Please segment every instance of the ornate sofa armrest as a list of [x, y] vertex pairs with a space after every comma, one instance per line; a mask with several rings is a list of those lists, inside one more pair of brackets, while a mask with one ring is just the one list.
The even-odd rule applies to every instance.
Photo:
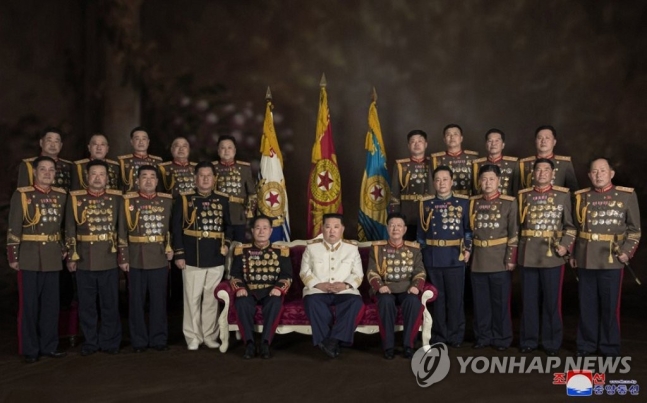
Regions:
[[230, 336], [228, 319], [230, 307], [234, 300], [235, 294], [228, 281], [225, 280], [220, 282], [214, 291], [215, 298], [223, 302], [223, 306], [218, 318], [218, 324], [220, 328], [220, 335], [221, 341], [220, 352], [224, 353], [228, 350], [229, 338]]
[[438, 291], [431, 283], [425, 282], [421, 299], [424, 308], [423, 315], [422, 334], [422, 338], [423, 346], [428, 345], [430, 341], [431, 337], [431, 331], [433, 320], [431, 314], [428, 309], [427, 304], [434, 301], [438, 295]]

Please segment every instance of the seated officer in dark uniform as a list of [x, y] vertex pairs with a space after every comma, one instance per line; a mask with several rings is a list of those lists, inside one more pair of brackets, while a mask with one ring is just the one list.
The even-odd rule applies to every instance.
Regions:
[[400, 213], [391, 213], [387, 218], [388, 241], [373, 241], [368, 265], [367, 278], [377, 299], [380, 332], [384, 351], [384, 357], [389, 360], [394, 358], [394, 329], [397, 312], [396, 304], [402, 306], [404, 341], [403, 357], [410, 358], [414, 355], [413, 348], [424, 310], [419, 297], [425, 281], [425, 273], [418, 242], [403, 241], [406, 230], [405, 218]]
[[231, 286], [236, 293], [235, 304], [239, 328], [246, 346], [243, 358], [248, 359], [253, 358], [256, 353], [253, 334], [256, 305], [262, 305], [263, 323], [261, 350], [261, 357], [267, 359], [271, 357], [270, 346], [281, 314], [283, 298], [290, 286], [292, 278], [292, 266], [289, 257], [289, 247], [283, 246], [271, 245], [269, 240], [272, 232], [272, 226], [271, 219], [266, 216], [256, 216], [251, 223], [251, 230], [253, 238], [253, 244], [245, 244], [237, 246], [234, 251], [234, 258], [231, 270]]
[[459, 348], [464, 340], [465, 326], [464, 299], [465, 277], [465, 265], [469, 258], [472, 247], [472, 234], [469, 221], [469, 201], [467, 196], [452, 193], [453, 173], [448, 166], [441, 165], [433, 171], [433, 181], [436, 195], [423, 198], [420, 204], [420, 223], [418, 233], [418, 241], [423, 247], [422, 256], [428, 279], [438, 290], [438, 297], [433, 303], [432, 342], [444, 342], [455, 348]]

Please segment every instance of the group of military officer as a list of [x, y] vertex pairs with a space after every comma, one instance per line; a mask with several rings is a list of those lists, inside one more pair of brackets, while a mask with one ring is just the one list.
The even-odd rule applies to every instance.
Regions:
[[599, 353], [606, 356], [620, 355], [619, 306], [623, 269], [636, 250], [640, 237], [640, 220], [637, 198], [632, 188], [612, 185], [613, 169], [607, 158], [597, 158], [590, 162], [588, 174], [592, 187], [579, 190], [570, 157], [553, 155], [557, 134], [553, 126], [540, 126], [535, 130], [536, 155], [521, 159], [503, 155], [506, 135], [499, 129], [490, 129], [485, 135], [487, 157], [478, 158], [477, 153], [462, 148], [462, 128], [451, 123], [442, 130], [446, 151], [426, 155], [427, 134], [419, 129], [407, 134], [410, 158], [397, 160], [394, 169], [390, 210], [405, 213], [408, 225], [407, 240], [416, 240], [421, 244], [424, 264], [429, 281], [438, 289], [438, 297], [434, 303], [432, 341], [443, 342], [458, 348], [464, 340], [465, 324], [464, 306], [465, 270], [469, 265], [474, 305], [474, 349], [490, 346], [500, 351], [506, 350], [512, 343], [512, 326], [510, 314], [512, 271], [519, 265], [522, 296], [520, 351], [528, 354], [541, 346], [549, 357], [558, 354], [562, 341], [561, 297], [565, 262], [578, 269], [580, 314], [577, 336], [577, 356]]

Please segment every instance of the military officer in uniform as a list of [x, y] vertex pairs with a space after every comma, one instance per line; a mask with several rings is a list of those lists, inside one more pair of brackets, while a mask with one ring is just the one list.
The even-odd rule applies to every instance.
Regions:
[[86, 166], [89, 161], [94, 160], [102, 160], [106, 162], [108, 166], [108, 181], [107, 188], [112, 189], [121, 190], [120, 177], [120, 170], [119, 163], [113, 160], [106, 158], [109, 148], [108, 139], [102, 134], [98, 133], [93, 135], [90, 139], [88, 146], [90, 157], [75, 161], [75, 168], [73, 169], [71, 190], [87, 189], [87, 173]]
[[223, 135], [219, 137], [217, 145], [219, 160], [214, 163], [216, 171], [216, 183], [215, 190], [229, 195], [230, 207], [230, 218], [233, 230], [234, 241], [245, 242], [245, 235], [247, 220], [253, 217], [255, 213], [257, 200], [256, 185], [253, 178], [250, 164], [246, 162], [235, 160], [236, 152], [236, 141], [234, 137], [227, 135]]
[[[85, 340], [82, 346], [81, 355], [86, 356], [101, 350], [109, 354], [118, 354], [122, 336], [118, 304], [119, 278], [117, 252], [117, 246], [126, 246], [126, 240], [118, 236], [117, 231], [123, 225], [123, 200], [121, 191], [106, 188], [108, 180], [108, 165], [105, 161], [93, 160], [86, 165], [88, 182], [88, 189], [71, 192], [67, 203], [65, 232], [68, 249], [68, 258], [67, 267], [72, 272], [76, 272], [78, 291], [80, 324]], [[96, 307], [97, 295], [99, 299], [101, 326], [97, 329], [99, 316]]]
[[472, 249], [472, 232], [469, 221], [469, 197], [452, 192], [453, 174], [448, 166], [441, 165], [434, 170], [433, 175], [435, 194], [422, 199], [419, 206], [421, 221], [418, 232], [418, 242], [423, 245], [422, 256], [428, 279], [438, 290], [438, 297], [433, 303], [432, 341], [445, 343], [455, 348], [460, 348], [464, 339], [465, 327], [464, 299], [465, 279], [465, 267]]
[[415, 341], [422, 318], [424, 308], [420, 300], [420, 296], [425, 282], [425, 272], [420, 251], [420, 245], [416, 242], [406, 241], [402, 238], [406, 232], [406, 225], [404, 216], [398, 213], [391, 213], [387, 218], [388, 240], [373, 242], [369, 258], [367, 277], [373, 293], [377, 299], [380, 333], [382, 337], [382, 346], [384, 350], [384, 357], [389, 360], [394, 358], [394, 330], [397, 313], [397, 305], [402, 306], [403, 328], [403, 356], [410, 359], [413, 355]]
[[519, 220], [521, 229], [518, 253], [518, 263], [520, 267], [522, 299], [522, 310], [520, 332], [520, 349], [523, 354], [534, 351], [539, 346], [540, 324], [540, 306], [542, 307], [541, 318], [541, 339], [543, 348], [547, 355], [553, 356], [557, 355], [562, 343], [563, 331], [561, 312], [561, 301], [564, 267], [564, 258], [572, 248], [576, 232], [572, 217], [571, 196], [567, 188], [551, 185], [554, 165], [550, 159], [538, 158], [533, 165], [534, 187], [525, 189], [519, 192], [518, 199]]
[[517, 157], [508, 156], [504, 156], [502, 152], [505, 146], [505, 135], [501, 130], [493, 128], [487, 131], [485, 136], [486, 142], [487, 157], [479, 158], [474, 160], [472, 172], [473, 176], [473, 190], [474, 194], [479, 194], [480, 190], [477, 175], [481, 166], [485, 164], [491, 164], [498, 165], [501, 171], [500, 186], [500, 193], [506, 195], [516, 196], [518, 192], [520, 183], [519, 163]]
[[67, 195], [64, 189], [52, 186], [56, 175], [56, 162], [49, 156], [40, 156], [31, 162], [34, 175], [33, 186], [20, 187], [14, 193], [11, 200], [8, 222], [7, 243], [7, 254], [10, 267], [18, 272], [19, 309], [18, 314], [18, 337], [19, 353], [24, 356], [25, 363], [37, 362], [39, 356], [62, 357], [67, 354], [58, 350], [59, 284], [59, 272], [62, 268], [60, 263], [65, 254], [62, 242], [61, 232]]
[[[329, 358], [336, 358], [340, 353], [340, 342], [348, 345], [352, 344], [355, 328], [365, 309], [358, 289], [364, 276], [360, 255], [356, 242], [343, 239], [344, 227], [341, 214], [324, 214], [322, 228], [323, 238], [317, 238], [309, 242], [302, 257], [300, 272], [300, 277], [304, 285], [303, 291], [305, 312], [311, 324], [314, 345], [319, 347]], [[331, 310], [331, 306], [335, 306], [335, 315]]]
[[261, 357], [265, 359], [271, 358], [270, 347], [281, 314], [283, 299], [291, 284], [292, 278], [292, 266], [289, 256], [289, 248], [286, 246], [270, 245], [270, 238], [272, 231], [272, 223], [270, 218], [266, 216], [256, 216], [251, 223], [251, 230], [253, 238], [253, 244], [243, 244], [236, 247], [234, 251], [234, 258], [231, 269], [231, 285], [236, 295], [234, 302], [240, 331], [246, 346], [243, 358], [248, 359], [253, 358], [256, 354], [253, 332], [254, 328], [254, 317], [257, 305], [262, 305], [263, 324], [262, 339], [260, 351]]
[[535, 139], [537, 155], [524, 158], [520, 161], [520, 166], [521, 188], [525, 188], [532, 187], [533, 174], [532, 169], [534, 162], [537, 158], [546, 158], [551, 160], [556, 168], [553, 170], [554, 177], [551, 184], [558, 186], [567, 187], [572, 193], [579, 189], [572, 162], [570, 156], [553, 155], [553, 151], [557, 141], [556, 129], [548, 124], [537, 128], [535, 132]]
[[195, 168], [195, 190], [184, 192], [174, 201], [171, 225], [175, 264], [179, 269], [183, 270], [184, 300], [183, 331], [189, 350], [197, 350], [202, 342], [211, 349], [221, 346], [217, 340], [220, 330], [217, 325], [218, 303], [213, 292], [223, 277], [225, 260], [231, 240], [231, 226], [229, 218], [229, 204], [227, 195], [214, 190], [215, 169], [212, 163], [204, 161], [197, 164]]
[[444, 165], [449, 166], [454, 173], [453, 182], [453, 194], [472, 195], [472, 177], [473, 161], [478, 158], [478, 153], [474, 151], [462, 149], [463, 136], [461, 127], [456, 124], [449, 124], [443, 130], [443, 137], [446, 147], [446, 151], [438, 152], [431, 155], [432, 167], [432, 171], [439, 166]]
[[[56, 174], [52, 185], [63, 189], [67, 191], [70, 190], [73, 162], [59, 158], [59, 154], [62, 148], [62, 130], [55, 128], [46, 128], [42, 134], [39, 143], [41, 150], [41, 156], [47, 156], [53, 159], [56, 165]], [[33, 163], [37, 157], [23, 159], [19, 167], [18, 182], [18, 187], [24, 187], [33, 185], [34, 175], [34, 168]]]
[[[155, 192], [158, 185], [158, 171], [152, 164], [139, 167], [137, 180], [139, 191], [124, 195], [124, 214], [126, 225], [119, 228], [119, 238], [128, 240], [128, 245], [119, 246], [120, 268], [129, 275], [129, 324], [131, 343], [135, 352], [143, 352], [149, 347], [158, 351], [168, 351], [168, 333], [166, 304], [168, 261], [172, 259], [173, 253], [170, 243], [170, 219], [172, 208], [172, 198], [170, 194]], [[147, 292], [149, 296], [149, 325], [147, 330], [145, 316], [145, 305]]]
[[132, 154], [123, 155], [118, 157], [120, 167], [121, 181], [124, 192], [136, 191], [136, 180], [139, 167], [146, 165], [151, 165], [156, 166], [163, 161], [160, 157], [148, 154], [148, 150], [150, 141], [148, 130], [142, 127], [136, 127], [130, 131], [130, 139], [133, 150]]
[[391, 192], [391, 199], [389, 205], [389, 212], [398, 212], [406, 217], [407, 231], [404, 237], [404, 240], [415, 241], [419, 221], [418, 210], [418, 201], [423, 197], [432, 193], [429, 188], [429, 179], [428, 181], [430, 158], [425, 156], [427, 147], [427, 134], [421, 130], [412, 130], [407, 134], [408, 146], [410, 157], [397, 160], [393, 169]]
[[580, 190], [576, 192], [575, 210], [576, 224], [578, 231], [574, 252], [574, 257], [571, 261], [571, 266], [578, 269], [580, 315], [577, 336], [577, 355], [582, 357], [598, 352], [605, 356], [615, 357], [620, 355], [620, 302], [623, 273], [623, 268], [635, 254], [641, 235], [639, 205], [633, 188], [612, 185], [615, 172], [606, 158], [597, 158], [591, 162], [588, 175], [593, 187]]
[[170, 150], [174, 160], [159, 164], [162, 182], [165, 192], [172, 194], [175, 199], [180, 193], [194, 189], [195, 170], [196, 162], [189, 162], [190, 147], [188, 141], [183, 137], [177, 137], [172, 143]]
[[518, 225], [517, 206], [515, 197], [500, 194], [499, 189], [500, 167], [488, 164], [480, 167], [479, 178], [482, 194], [471, 198], [470, 203], [470, 220], [473, 231], [473, 248], [471, 270], [471, 278], [474, 303], [474, 329], [476, 341], [472, 348], [479, 349], [490, 345], [498, 351], [505, 351], [512, 343], [512, 326], [510, 314], [510, 305], [512, 274], [516, 264], [518, 237]]

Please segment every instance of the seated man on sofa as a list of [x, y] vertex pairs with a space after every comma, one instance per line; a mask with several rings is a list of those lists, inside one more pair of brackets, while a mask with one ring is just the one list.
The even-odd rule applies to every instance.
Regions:
[[272, 223], [269, 217], [261, 215], [254, 218], [251, 224], [251, 230], [253, 238], [253, 244], [245, 244], [237, 246], [234, 251], [234, 258], [231, 269], [231, 286], [236, 295], [235, 304], [239, 327], [246, 345], [243, 359], [252, 359], [256, 354], [256, 348], [254, 342], [253, 328], [256, 305], [262, 304], [263, 324], [262, 341], [260, 349], [262, 359], [271, 359], [270, 345], [280, 318], [282, 307], [283, 297], [290, 286], [292, 278], [292, 266], [289, 256], [289, 247], [270, 245], [270, 238], [272, 231]]
[[[358, 290], [362, 282], [363, 276], [362, 262], [356, 242], [342, 239], [344, 230], [343, 217], [339, 214], [323, 214], [322, 238], [310, 241], [304, 252], [301, 263], [300, 276], [304, 284], [303, 294], [305, 312], [311, 324], [314, 345], [318, 346], [330, 358], [336, 358], [340, 352], [340, 342], [348, 345], [352, 344], [355, 329], [363, 310], [364, 306]], [[335, 306], [335, 316], [331, 310], [331, 306]]]
[[391, 213], [387, 218], [388, 241], [373, 241], [369, 259], [367, 277], [372, 293], [376, 294], [378, 308], [380, 332], [384, 351], [384, 358], [389, 360], [394, 358], [394, 329], [397, 312], [396, 304], [402, 306], [404, 341], [404, 347], [403, 354], [404, 358], [411, 358], [414, 352], [413, 348], [421, 321], [424, 308], [420, 300], [420, 295], [423, 290], [426, 276], [419, 245], [417, 242], [404, 241], [403, 237], [406, 233], [407, 229], [404, 216], [398, 213]]

